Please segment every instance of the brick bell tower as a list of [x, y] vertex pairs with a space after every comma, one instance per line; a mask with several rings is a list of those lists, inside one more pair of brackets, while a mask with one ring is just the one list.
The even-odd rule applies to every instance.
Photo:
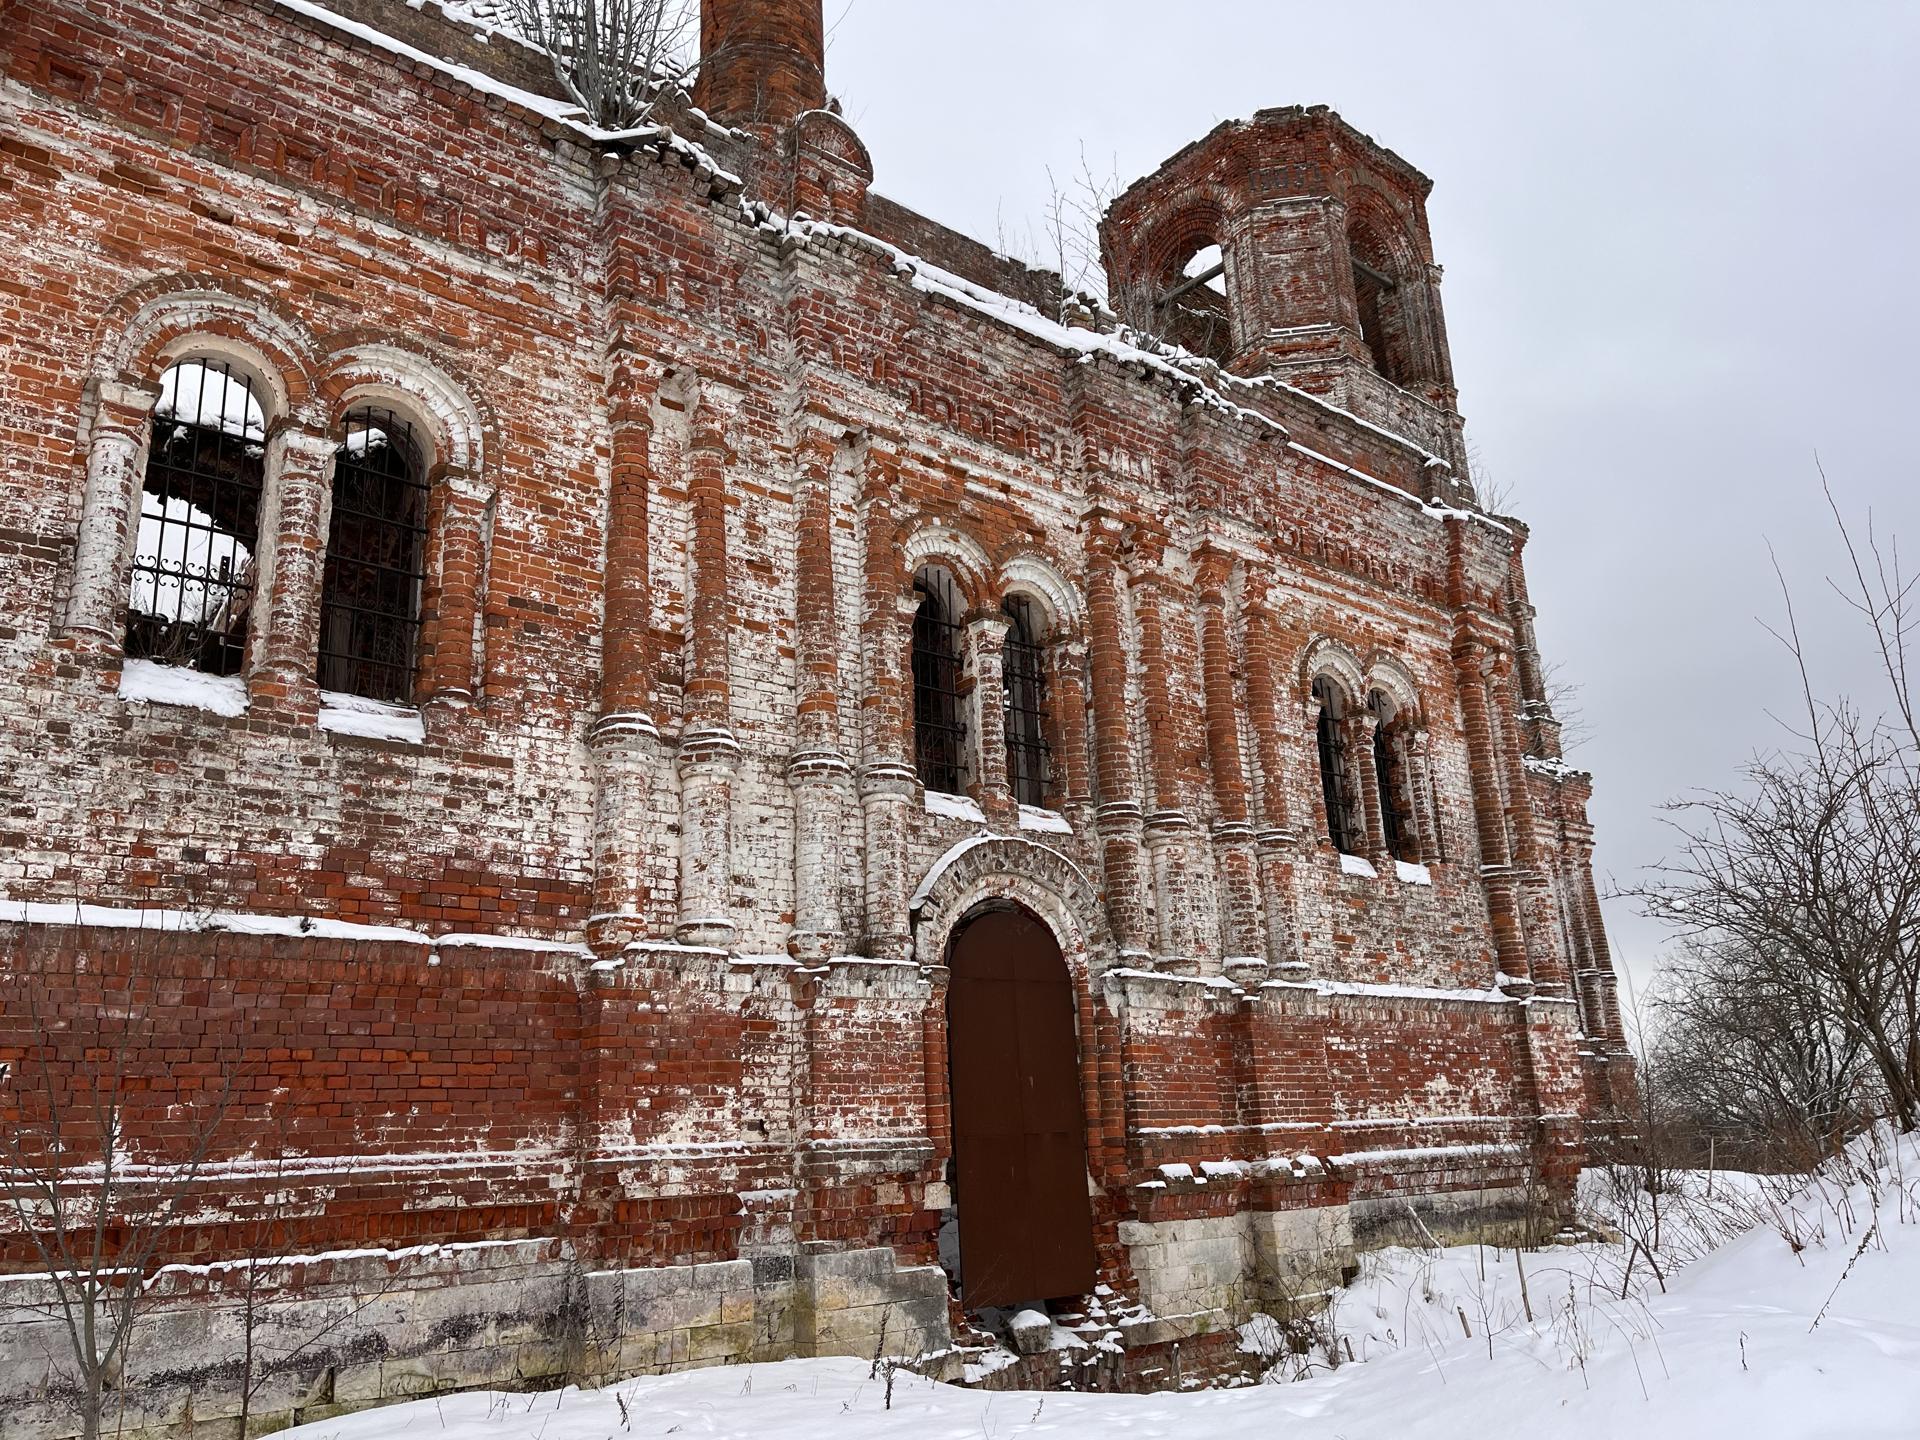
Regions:
[[1216, 128], [1118, 197], [1102, 223], [1102, 244], [1112, 292], [1125, 319], [1209, 356], [1239, 375], [1268, 375], [1312, 392], [1438, 453], [1465, 475], [1464, 447], [1426, 210], [1432, 182], [1403, 159], [1358, 131], [1326, 106], [1275, 108]]
[[696, 80], [695, 101], [715, 119], [730, 125], [779, 129], [791, 125], [801, 114], [826, 108], [827, 99], [824, 71], [825, 37], [822, 0], [703, 0], [701, 11], [701, 68]]

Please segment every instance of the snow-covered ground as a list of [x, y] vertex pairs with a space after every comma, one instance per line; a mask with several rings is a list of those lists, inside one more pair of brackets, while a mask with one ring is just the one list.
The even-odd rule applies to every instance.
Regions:
[[[1276, 1437], [1576, 1440], [1681, 1437], [1902, 1437], [1920, 1436], [1920, 1139], [1857, 1145], [1852, 1165], [1800, 1190], [1716, 1176], [1714, 1196], [1693, 1176], [1661, 1245], [1665, 1290], [1642, 1256], [1627, 1270], [1628, 1247], [1591, 1243], [1523, 1253], [1479, 1247], [1379, 1252], [1315, 1327], [1307, 1355], [1277, 1358], [1266, 1385], [1172, 1395], [1116, 1396], [962, 1390], [899, 1372], [889, 1381], [865, 1360], [819, 1360], [702, 1371], [540, 1395], [465, 1394], [315, 1423], [286, 1433], [298, 1440], [621, 1440], [626, 1436], [792, 1437], [807, 1440], [1006, 1440], [1006, 1436], [1271, 1438]], [[1243, 1343], [1281, 1354], [1277, 1329], [1255, 1322]], [[1759, 1222], [1689, 1264], [1684, 1259], [1742, 1220]], [[1605, 1209], [1604, 1186], [1583, 1192]]]

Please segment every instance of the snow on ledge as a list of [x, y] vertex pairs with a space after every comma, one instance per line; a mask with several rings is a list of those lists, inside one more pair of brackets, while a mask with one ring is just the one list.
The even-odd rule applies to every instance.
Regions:
[[1517, 1158], [1525, 1153], [1522, 1146], [1509, 1143], [1488, 1143], [1451, 1146], [1414, 1147], [1370, 1150], [1328, 1155], [1325, 1160], [1332, 1166], [1350, 1168], [1381, 1165], [1416, 1164], [1429, 1165], [1454, 1161], [1461, 1162]]
[[118, 694], [126, 700], [194, 708], [229, 717], [239, 717], [247, 712], [249, 700], [244, 680], [237, 676], [217, 676], [145, 659], [127, 659], [123, 665]]
[[1520, 1003], [1499, 989], [1471, 990], [1381, 983], [1299, 980], [1266, 980], [1259, 987], [1264, 990], [1297, 990], [1332, 997], [1404, 999], [1505, 1004]]
[[1430, 868], [1423, 864], [1395, 860], [1396, 878], [1403, 883], [1419, 886], [1431, 886], [1433, 882]]
[[218, 932], [280, 937], [417, 944], [425, 948], [460, 947], [497, 948], [591, 956], [590, 948], [578, 942], [479, 933], [450, 933], [437, 936], [402, 927], [339, 920], [305, 915], [269, 915], [234, 912], [131, 908], [70, 901], [30, 901], [0, 898], [0, 922], [193, 933]]
[[1072, 835], [1072, 827], [1064, 817], [1056, 812], [1040, 807], [1021, 805], [1019, 809], [1019, 829], [1031, 831]]
[[1348, 875], [1367, 878], [1378, 878], [1377, 872], [1373, 864], [1366, 858], [1342, 852], [1339, 855], [1341, 873]]
[[927, 813], [939, 816], [967, 820], [977, 823], [984, 823], [984, 815], [978, 803], [970, 797], [928, 790], [924, 794], [924, 807]]
[[329, 732], [365, 738], [382, 739], [422, 745], [426, 739], [424, 719], [416, 708], [390, 704], [343, 692], [320, 691], [319, 727]]

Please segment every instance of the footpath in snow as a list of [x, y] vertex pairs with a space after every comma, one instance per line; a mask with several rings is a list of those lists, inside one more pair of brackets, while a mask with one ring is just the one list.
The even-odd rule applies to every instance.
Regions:
[[[1243, 1327], [1244, 1344], [1275, 1357], [1264, 1385], [1147, 1396], [972, 1391], [933, 1383], [901, 1370], [889, 1380], [868, 1361], [835, 1359], [704, 1370], [629, 1381], [597, 1391], [455, 1395], [306, 1425], [285, 1433], [295, 1440], [625, 1440], [625, 1436], [784, 1437], [806, 1440], [998, 1440], [1019, 1436], [1325, 1440], [1506, 1440], [1614, 1440], [1920, 1437], [1920, 1138], [1860, 1142], [1844, 1164], [1798, 1192], [1740, 1177], [1715, 1177], [1719, 1201], [1673, 1205], [1660, 1243], [1664, 1293], [1643, 1256], [1627, 1269], [1628, 1246], [1595, 1243], [1525, 1252], [1476, 1247], [1378, 1252], [1315, 1326], [1307, 1354], [1293, 1355], [1269, 1323]], [[1753, 1225], [1697, 1260], [1691, 1257], [1739, 1221]], [[1604, 1214], [1611, 1206], [1595, 1185], [1587, 1195]]]

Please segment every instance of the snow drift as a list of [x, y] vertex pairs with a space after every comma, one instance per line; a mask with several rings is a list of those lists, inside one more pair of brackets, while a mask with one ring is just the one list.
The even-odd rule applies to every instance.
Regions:
[[[1920, 1137], [1868, 1136], [1809, 1184], [1714, 1177], [1721, 1197], [1679, 1196], [1659, 1272], [1624, 1244], [1595, 1242], [1521, 1253], [1473, 1246], [1379, 1252], [1306, 1330], [1259, 1319], [1242, 1330], [1242, 1345], [1272, 1359], [1265, 1385], [1145, 1397], [961, 1390], [851, 1359], [799, 1361], [637, 1379], [598, 1391], [456, 1395], [309, 1424], [287, 1433], [299, 1440], [621, 1440], [624, 1436], [795, 1437], [799, 1440], [999, 1440], [1026, 1435], [1270, 1440], [1274, 1435], [1352, 1440], [1651, 1437], [1890, 1437], [1920, 1436]], [[1699, 1260], [1687, 1260], [1734, 1219], [1753, 1223]]]

